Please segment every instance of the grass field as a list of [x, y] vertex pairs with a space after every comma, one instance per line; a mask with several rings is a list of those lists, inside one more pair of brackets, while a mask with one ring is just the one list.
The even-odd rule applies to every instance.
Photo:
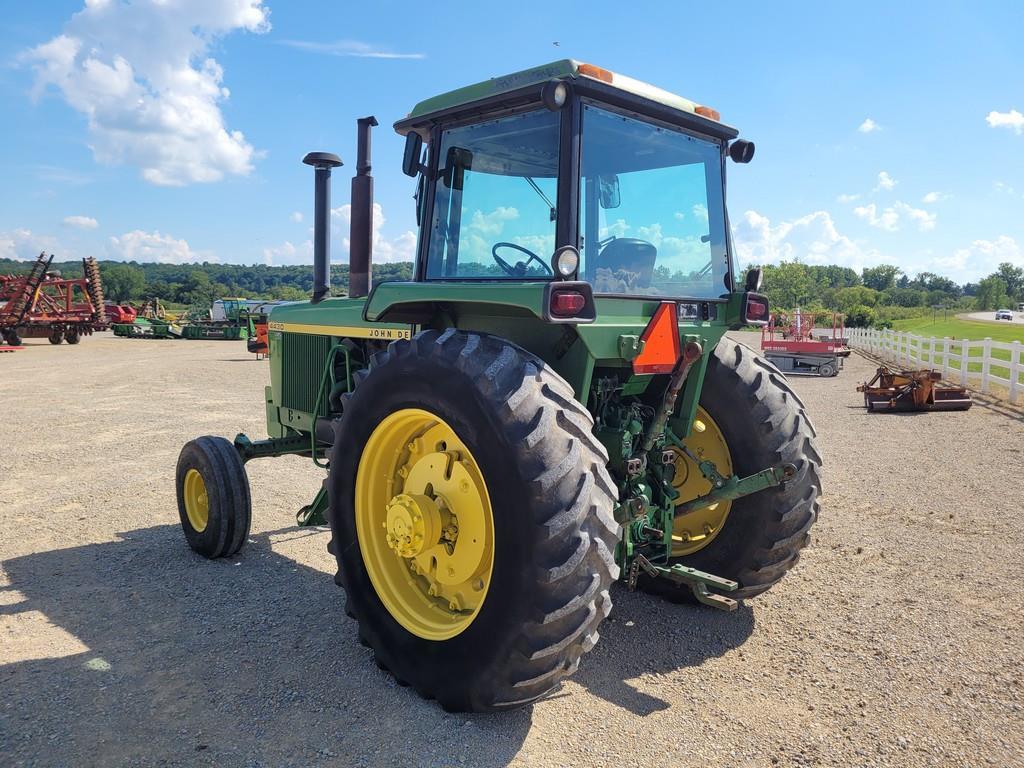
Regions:
[[[957, 341], [951, 341], [949, 351], [951, 355], [959, 355], [961, 351], [958, 340], [981, 341], [987, 337], [997, 342], [1010, 343], [1017, 341], [1024, 343], [1024, 328], [1012, 324], [1000, 325], [993, 323], [954, 319], [932, 321], [931, 317], [923, 317], [897, 321], [893, 322], [894, 330], [912, 333], [926, 340], [933, 336], [936, 340], [936, 360], [929, 360], [930, 355], [925, 350], [922, 355], [923, 361], [935, 365], [941, 363], [941, 341], [945, 336]], [[993, 375], [1008, 379], [1010, 375], [1009, 366], [1003, 366], [993, 363], [990, 369]], [[992, 349], [991, 358], [1009, 361], [1011, 353], [1007, 350]], [[983, 368], [981, 362], [969, 362], [969, 372], [980, 372]], [[979, 357], [982, 353], [978, 347], [971, 347], [971, 357]], [[952, 368], [959, 369], [959, 361], [953, 360], [950, 364]]]
[[975, 341], [988, 337], [996, 341], [1008, 343], [1015, 341], [1024, 342], [1024, 328], [1018, 325], [1008, 323], [1003, 325], [992, 323], [954, 319], [933, 321], [929, 316], [893, 321], [894, 330], [909, 332], [927, 338], [933, 336], [937, 339], [945, 337]]

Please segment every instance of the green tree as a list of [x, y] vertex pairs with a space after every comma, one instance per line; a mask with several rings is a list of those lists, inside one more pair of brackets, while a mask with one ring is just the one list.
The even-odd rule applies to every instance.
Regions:
[[792, 309], [796, 307], [806, 305], [816, 297], [816, 285], [811, 279], [806, 265], [795, 262], [783, 262], [778, 265], [766, 265], [764, 269], [764, 290], [773, 306], [786, 309]]
[[884, 293], [883, 304], [905, 307], [912, 307], [925, 306], [927, 295], [925, 292], [912, 288], [906, 287], [895, 287], [888, 290]]
[[1016, 266], [1008, 262], [999, 263], [995, 276], [1004, 281], [1008, 296], [1024, 300], [1024, 268]]
[[276, 300], [291, 301], [301, 301], [306, 300], [310, 297], [308, 293], [291, 286], [275, 286], [268, 292], [271, 298]]
[[884, 291], [895, 287], [897, 278], [903, 274], [901, 269], [894, 265], [883, 264], [875, 267], [865, 268], [862, 271], [862, 281], [864, 285], [877, 291]]
[[865, 286], [853, 286], [837, 290], [833, 299], [836, 308], [847, 314], [854, 306], [862, 306], [873, 307], [878, 304], [880, 295], [878, 291]]
[[1004, 307], [1009, 303], [1006, 282], [996, 275], [992, 275], [979, 281], [975, 300], [975, 307], [980, 310], [992, 310]]
[[146, 286], [145, 274], [142, 269], [124, 264], [104, 263], [101, 267], [101, 276], [105, 297], [116, 302], [126, 302], [142, 297]]
[[822, 287], [839, 289], [848, 287], [861, 285], [861, 278], [853, 269], [836, 265], [816, 265], [807, 267], [809, 273], [813, 280]]
[[863, 305], [853, 305], [845, 314], [845, 325], [848, 327], [870, 327], [876, 324], [876, 315], [875, 310], [870, 307]]

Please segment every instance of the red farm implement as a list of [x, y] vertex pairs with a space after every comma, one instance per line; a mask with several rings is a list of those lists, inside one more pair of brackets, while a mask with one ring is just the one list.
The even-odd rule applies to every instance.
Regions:
[[[786, 373], [816, 374], [825, 377], [837, 376], [842, 367], [843, 359], [850, 354], [841, 315], [833, 313], [811, 313], [797, 309], [791, 316], [772, 315], [767, 326], [762, 327], [761, 347], [766, 357]], [[826, 321], [820, 326], [815, 327], [818, 320]]]
[[82, 336], [107, 327], [99, 268], [93, 257], [83, 259], [83, 276], [79, 278], [65, 278], [49, 269], [53, 257], [41, 253], [26, 275], [0, 275], [0, 333], [9, 346], [19, 346], [22, 338], [48, 338], [52, 344], [68, 343], [77, 344]]

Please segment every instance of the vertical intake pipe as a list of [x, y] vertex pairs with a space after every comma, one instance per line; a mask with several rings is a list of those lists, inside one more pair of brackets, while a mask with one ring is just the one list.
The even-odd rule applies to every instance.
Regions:
[[341, 159], [335, 154], [324, 152], [310, 152], [303, 159], [303, 163], [314, 167], [315, 171], [314, 193], [315, 197], [314, 222], [314, 279], [312, 303], [316, 304], [326, 297], [330, 295], [330, 183], [331, 169], [343, 165]]
[[371, 128], [379, 124], [374, 116], [358, 119], [358, 135], [356, 175], [352, 178], [351, 193], [349, 296], [355, 298], [367, 296], [369, 292], [372, 255], [373, 179], [371, 173]]

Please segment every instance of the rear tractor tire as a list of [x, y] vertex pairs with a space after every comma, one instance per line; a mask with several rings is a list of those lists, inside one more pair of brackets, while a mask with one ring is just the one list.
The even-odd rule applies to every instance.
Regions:
[[535, 356], [499, 337], [451, 330], [426, 330], [410, 340], [398, 340], [373, 358], [370, 368], [357, 373], [354, 392], [342, 396], [343, 414], [336, 424], [328, 481], [332, 543], [339, 567], [337, 582], [346, 589], [348, 614], [358, 622], [360, 640], [372, 648], [378, 666], [450, 711], [485, 711], [517, 707], [543, 697], [576, 669], [583, 654], [595, 647], [598, 626], [612, 607], [608, 589], [619, 573], [613, 554], [620, 532], [612, 514], [617, 492], [606, 470], [607, 454], [592, 433], [592, 418], [574, 398], [570, 386]]
[[[697, 456], [712, 458], [721, 473], [748, 476], [770, 466], [788, 462], [798, 468], [794, 477], [781, 485], [676, 518], [673, 534], [673, 562], [738, 581], [739, 589], [725, 594], [735, 599], [751, 598], [773, 587], [798, 561], [801, 550], [809, 543], [809, 529], [818, 517], [821, 459], [815, 440], [815, 432], [805, 408], [779, 369], [744, 345], [723, 338], [709, 360], [695, 426], [685, 443]], [[711, 487], [691, 460], [680, 453], [677, 460], [676, 481], [681, 503], [707, 492]], [[648, 590], [676, 599], [690, 599], [690, 591], [666, 581], [648, 579], [643, 582]]]
[[243, 462], [232, 443], [221, 437], [205, 436], [191, 441], [184, 446], [179, 456], [176, 473], [177, 502], [181, 524], [188, 544], [196, 552], [211, 559], [233, 555], [239, 551], [248, 537], [251, 519], [251, 504], [249, 484]]

